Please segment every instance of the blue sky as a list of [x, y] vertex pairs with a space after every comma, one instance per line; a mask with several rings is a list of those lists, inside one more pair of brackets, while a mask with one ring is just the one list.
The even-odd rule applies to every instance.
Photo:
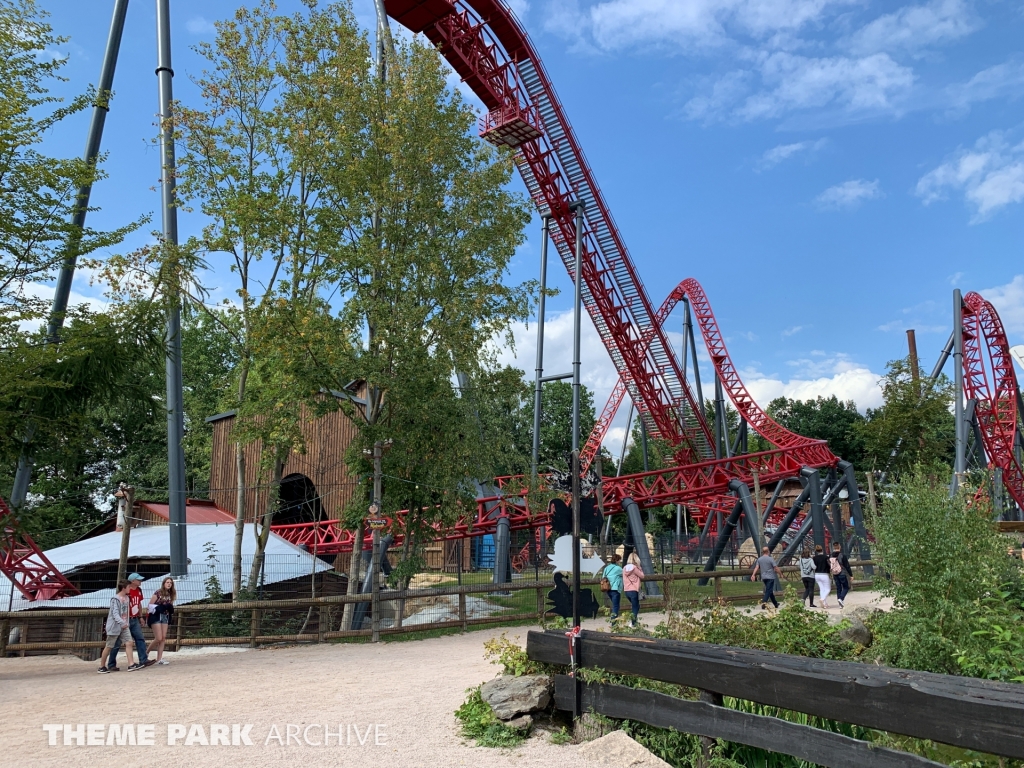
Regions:
[[[1006, 0], [936, 0], [909, 3], [848, 0], [518, 0], [514, 3], [550, 74], [655, 306], [679, 280], [695, 276], [707, 291], [734, 358], [752, 393], [763, 404], [778, 394], [802, 397], [833, 393], [856, 400], [862, 409], [880, 402], [876, 383], [888, 360], [906, 354], [905, 329], [916, 328], [921, 356], [929, 368], [949, 333], [952, 289], [978, 290], [997, 305], [1014, 345], [1024, 341], [1024, 5]], [[156, 104], [154, 3], [135, 0], [131, 6], [104, 144], [110, 178], [97, 185], [92, 201], [102, 209], [89, 223], [110, 227], [157, 208], [158, 156], [151, 142]], [[41, 2], [57, 31], [72, 38], [58, 53], [68, 57], [69, 93], [96, 82], [112, 3]], [[212, 21], [229, 15], [239, 2], [172, 3], [176, 97], [188, 102], [196, 93], [188, 78], [201, 67], [190, 46], [213, 37]], [[549, 301], [548, 371], [569, 369], [571, 284], [556, 259], [550, 271], [563, 294]], [[599, 408], [614, 382], [614, 369], [592, 332], [584, 341], [584, 379], [596, 390]], [[69, 155], [81, 153], [88, 119], [81, 114], [48, 137], [47, 152]], [[535, 221], [512, 267], [513, 281], [537, 276], [540, 221]], [[533, 372], [533, 323], [517, 330], [519, 366]], [[372, 0], [355, 0], [359, 20], [372, 26]], [[75, 290], [85, 298], [100, 294], [83, 276]], [[201, 222], [182, 213], [182, 235], [196, 230]], [[608, 445], [615, 451], [624, 427], [621, 413]], [[669, 319], [677, 343], [681, 317]]]

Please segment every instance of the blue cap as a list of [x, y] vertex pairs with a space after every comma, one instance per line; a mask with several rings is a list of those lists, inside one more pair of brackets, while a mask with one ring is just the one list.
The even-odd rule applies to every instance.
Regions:
[[145, 580], [141, 575], [136, 572], [134, 572], [128, 575], [128, 581], [133, 581], [137, 580], [141, 582]]

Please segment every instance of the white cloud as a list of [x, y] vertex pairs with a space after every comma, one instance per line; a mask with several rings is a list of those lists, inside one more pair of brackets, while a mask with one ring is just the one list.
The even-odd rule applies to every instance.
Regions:
[[688, 50], [712, 48], [728, 44], [734, 35], [745, 35], [761, 39], [780, 33], [791, 33], [820, 20], [828, 8], [848, 4], [848, 0], [687, 0], [606, 0], [596, 4], [586, 12], [577, 11], [580, 20], [576, 23], [576, 27], [589, 27], [596, 45], [603, 50], [621, 49], [641, 45], [668, 46]]
[[982, 290], [980, 294], [996, 308], [1005, 329], [1010, 337], [1009, 341], [1011, 345], [1021, 340], [1024, 335], [1024, 274], [1015, 276], [1010, 283]]
[[[73, 289], [69, 295], [68, 307], [73, 308], [84, 305], [93, 312], [105, 311], [109, 303], [102, 298], [86, 295]], [[41, 299], [52, 303], [55, 290], [55, 286], [36, 283], [26, 283], [23, 287], [24, 297], [31, 299]], [[33, 331], [47, 324], [45, 320], [21, 323], [21, 331]], [[83, 282], [89, 282], [80, 280], [76, 273], [75, 285], [84, 290]]]
[[868, 408], [878, 408], [883, 402], [879, 381], [882, 377], [865, 367], [847, 364], [832, 374], [808, 378], [800, 376], [784, 380], [754, 372], [744, 372], [743, 379], [746, 387], [757, 403], [765, 408], [772, 399], [782, 396], [798, 400], [806, 400], [834, 395], [841, 401], [853, 400], [861, 412]]
[[958, 39], [972, 33], [981, 27], [981, 21], [966, 0], [935, 0], [922, 5], [908, 5], [892, 13], [881, 16], [866, 25], [852, 35], [849, 41], [849, 47], [855, 54], [862, 55], [883, 51], [907, 50], [912, 51]]
[[827, 189], [816, 198], [816, 202], [820, 208], [828, 210], [850, 209], [855, 207], [864, 201], [884, 196], [879, 187], [879, 180], [869, 182], [861, 179], [844, 182]]
[[188, 32], [194, 35], [202, 35], [212, 33], [216, 31], [214, 24], [206, 19], [202, 16], [196, 16], [189, 19], [186, 23], [186, 28]]
[[[700, 93], [685, 104], [682, 112], [687, 118], [704, 120], [727, 119], [746, 121], [775, 118], [792, 111], [830, 109], [848, 117], [878, 114], [900, 114], [916, 79], [912, 69], [896, 62], [888, 54], [880, 53], [860, 58], [842, 56], [815, 58], [781, 51], [757, 55], [756, 70], [735, 71], [709, 82]], [[752, 91], [748, 83], [760, 78], [759, 88]]]
[[786, 338], [794, 335], [800, 332], [805, 327], [800, 325], [796, 325], [786, 329], [781, 332], [782, 337]]
[[948, 190], [963, 191], [965, 200], [975, 211], [971, 223], [983, 222], [1004, 206], [1024, 200], [1024, 142], [1011, 145], [1005, 132], [993, 131], [976, 142], [973, 149], [958, 151], [948, 160], [920, 178], [916, 186], [916, 192], [926, 205], [945, 198]]
[[1024, 92], [1024, 63], [1016, 58], [980, 71], [967, 82], [950, 86], [945, 90], [952, 116], [961, 115], [967, 112], [972, 104], [999, 98], [1017, 98]]
[[828, 142], [824, 138], [816, 141], [806, 141], [776, 146], [766, 151], [759, 160], [756, 166], [758, 171], [771, 169], [782, 162], [801, 153], [818, 151]]

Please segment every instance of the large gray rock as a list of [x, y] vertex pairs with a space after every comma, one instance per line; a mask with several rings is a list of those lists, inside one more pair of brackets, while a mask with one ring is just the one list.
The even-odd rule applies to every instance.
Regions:
[[585, 758], [596, 763], [617, 768], [671, 768], [670, 764], [659, 758], [627, 735], [624, 731], [616, 730], [602, 737], [586, 743], [579, 748], [579, 754]]
[[540, 675], [514, 677], [510, 676], [499, 676], [481, 686], [481, 698], [490, 705], [499, 720], [511, 720], [518, 715], [545, 709], [551, 701], [551, 677]]
[[840, 631], [839, 636], [844, 640], [850, 642], [866, 647], [870, 646], [873, 640], [872, 634], [859, 617], [855, 616], [846, 617], [851, 624]]

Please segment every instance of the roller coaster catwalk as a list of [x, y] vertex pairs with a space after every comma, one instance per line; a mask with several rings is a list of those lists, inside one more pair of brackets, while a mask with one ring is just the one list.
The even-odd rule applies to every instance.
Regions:
[[[767, 545], [773, 549], [786, 540], [785, 559], [809, 533], [819, 545], [835, 539], [867, 561], [870, 557], [853, 466], [833, 454], [826, 443], [790, 432], [765, 413], [747, 392], [729, 355], [707, 296], [696, 279], [684, 279], [655, 311], [534, 46], [514, 14], [499, 0], [385, 0], [386, 14], [413, 32], [426, 36], [489, 110], [480, 120], [480, 135], [490, 143], [514, 149], [517, 166], [562, 261], [573, 276], [578, 222], [582, 222], [581, 299], [621, 377], [580, 454], [581, 469], [588, 469], [622, 400], [628, 395], [650, 435], [672, 446], [670, 468], [602, 479], [605, 513], [626, 512], [635, 542], [644, 542], [640, 510], [672, 504], [685, 504], [706, 540], [714, 543], [704, 569], [712, 571], [734, 528], [744, 526], [760, 550], [762, 530], [774, 531]], [[1024, 410], [1003, 327], [993, 306], [977, 293], [954, 294], [954, 329], [932, 376], [933, 381], [951, 355], [959, 388], [955, 484], [972, 465], [993, 470], [992, 495], [1007, 517], [1018, 518], [1024, 508], [1021, 414]], [[477, 499], [476, 513], [437, 533], [437, 539], [458, 539], [496, 533], [499, 560], [507, 559], [510, 530], [547, 530], [552, 519], [547, 507], [532, 508], [526, 493], [530, 479], [502, 477]], [[27, 536], [17, 533], [8, 508], [0, 503], [0, 518], [8, 516], [0, 546], [0, 567], [28, 599], [59, 596], [73, 589]], [[741, 418], [739, 432], [731, 445], [718, 418], [713, 427], [704, 416], [691, 312], [714, 366], [716, 390], [726, 394]], [[352, 534], [333, 521], [273, 527], [276, 534], [321, 554], [352, 551]], [[752, 500], [750, 488], [756, 477], [762, 487], [797, 478], [804, 488], [790, 509], [773, 509], [778, 493], [761, 512]], [[663, 323], [679, 302], [684, 304], [684, 341], [681, 359], [670, 346]], [[833, 503], [841, 495], [849, 497], [855, 530], [846, 540]], [[755, 453], [745, 452], [747, 430], [760, 434], [773, 448]], [[401, 540], [404, 514], [394, 517], [393, 534]], [[687, 377], [687, 353], [694, 384]]]

